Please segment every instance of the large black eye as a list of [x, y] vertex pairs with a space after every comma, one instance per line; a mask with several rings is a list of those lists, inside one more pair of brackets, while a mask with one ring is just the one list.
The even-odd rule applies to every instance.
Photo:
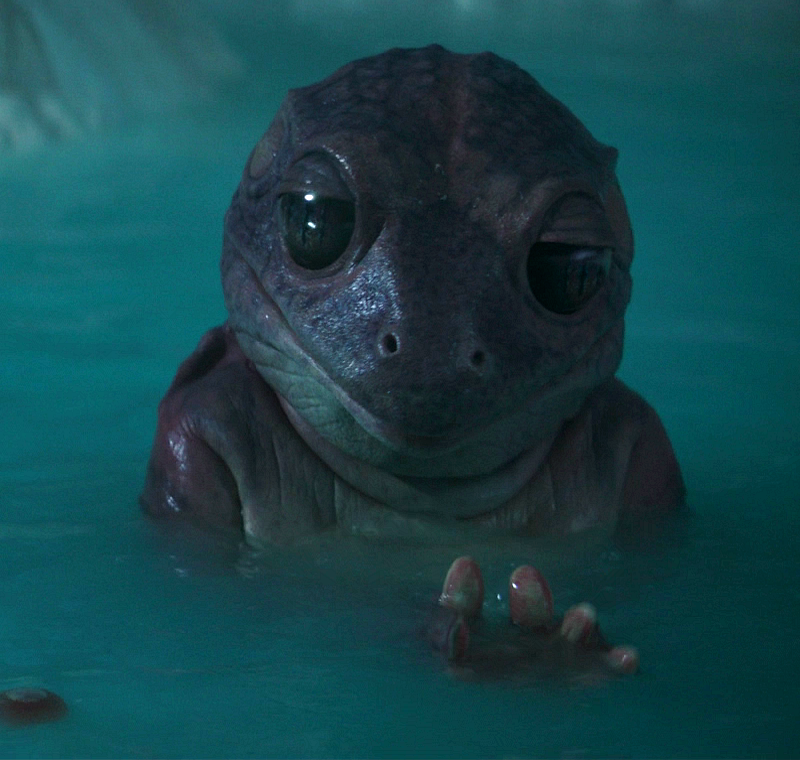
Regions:
[[585, 247], [553, 242], [538, 242], [532, 246], [527, 263], [528, 280], [533, 295], [546, 309], [559, 314], [570, 314], [576, 312], [601, 289], [607, 277], [611, 261], [611, 248]]
[[289, 252], [294, 261], [303, 268], [314, 270], [321, 269], [330, 265], [345, 251], [352, 236], [355, 222], [355, 206], [353, 201], [334, 198], [320, 197], [310, 192], [305, 194], [287, 193], [280, 196], [279, 205], [282, 233]]

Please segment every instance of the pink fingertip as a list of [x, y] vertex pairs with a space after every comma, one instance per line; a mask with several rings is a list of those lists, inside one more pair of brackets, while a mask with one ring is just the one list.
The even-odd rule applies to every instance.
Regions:
[[550, 624], [553, 616], [553, 602], [552, 595], [546, 580], [539, 570], [531, 566], [519, 566], [511, 575], [509, 583], [509, 595], [511, 619], [513, 623], [524, 628], [540, 628]]
[[561, 635], [568, 641], [575, 644], [586, 643], [595, 629], [597, 618], [597, 612], [593, 605], [586, 603], [582, 603], [569, 608], [564, 616], [560, 630]]
[[480, 612], [484, 599], [484, 585], [480, 568], [475, 560], [467, 556], [463, 556], [456, 559], [451, 565], [446, 576], [439, 602], [443, 606], [456, 610], [468, 618], [475, 616]]
[[607, 662], [614, 671], [624, 674], [632, 674], [636, 673], [639, 667], [640, 657], [637, 649], [631, 646], [615, 646], [606, 654]]

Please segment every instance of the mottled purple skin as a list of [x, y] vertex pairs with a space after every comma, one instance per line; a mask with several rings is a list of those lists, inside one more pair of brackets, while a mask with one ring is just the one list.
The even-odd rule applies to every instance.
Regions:
[[[229, 320], [211, 331], [183, 364], [159, 408], [158, 426], [141, 503], [156, 516], [179, 515], [243, 531], [253, 541], [282, 542], [337, 524], [353, 532], [377, 534], [454, 532], [466, 525], [533, 535], [574, 532], [628, 514], [646, 517], [681, 506], [685, 488], [670, 444], [655, 410], [614, 376], [622, 356], [624, 314], [631, 292], [632, 232], [615, 173], [616, 151], [597, 142], [574, 116], [516, 65], [488, 53], [466, 57], [434, 46], [419, 50], [395, 50], [349, 64], [319, 84], [292, 91], [250, 158], [225, 219], [222, 278]], [[329, 196], [352, 195], [356, 205], [355, 231], [343, 256], [317, 272], [300, 267], [290, 258], [278, 224], [278, 196], [310, 190]], [[527, 277], [527, 254], [538, 240], [614, 249], [611, 267], [602, 289], [575, 314], [550, 313], [534, 298]]]

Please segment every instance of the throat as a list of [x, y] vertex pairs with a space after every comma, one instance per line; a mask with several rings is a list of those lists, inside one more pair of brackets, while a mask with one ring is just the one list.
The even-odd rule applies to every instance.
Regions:
[[313, 452], [328, 465], [335, 474], [350, 486], [376, 502], [398, 512], [435, 517], [467, 519], [486, 514], [506, 504], [535, 476], [545, 461], [558, 433], [558, 429], [492, 472], [475, 476], [455, 477], [421, 477], [399, 475], [353, 457], [338, 448], [319, 433], [283, 398], [279, 396], [282, 407], [293, 427]]

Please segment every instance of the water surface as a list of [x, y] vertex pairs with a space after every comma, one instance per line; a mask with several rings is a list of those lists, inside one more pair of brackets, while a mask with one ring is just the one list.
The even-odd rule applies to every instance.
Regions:
[[[72, 709], [63, 723], [0, 732], [0, 754], [11, 756], [340, 756], [344, 757], [617, 756], [794, 756], [799, 752], [796, 630], [800, 622], [798, 571], [800, 307], [797, 207], [800, 199], [800, 22], [789, 3], [621, 3], [397, 5], [299, 2], [253, 20], [254, 7], [241, 3], [219, 22], [249, 71], [241, 85], [183, 112], [125, 120], [90, 138], [0, 158], [0, 688], [39, 683], [62, 694]], [[257, 553], [204, 536], [170, 537], [141, 517], [136, 504], [154, 428], [156, 406], [179, 362], [207, 328], [225, 319], [217, 268], [222, 218], [246, 157], [288, 88], [316, 80], [349, 59], [394, 46], [437, 42], [463, 52], [489, 49], [518, 61], [578, 114], [599, 139], [621, 148], [619, 172], [638, 240], [622, 377], [659, 409], [684, 469], [693, 516], [687, 525], [650, 538], [593, 535], [571, 542], [490, 542], [475, 546], [397, 546], [326, 535], [298, 547]], [[637, 644], [644, 664], [636, 677], [595, 683], [573, 676], [470, 684], [454, 679], [416, 637], [420, 616], [454, 555], [469, 549], [486, 569], [490, 619], [503, 617], [507, 574], [516, 563], [535, 562], [549, 575], [559, 609], [590, 598], [611, 640]]]

